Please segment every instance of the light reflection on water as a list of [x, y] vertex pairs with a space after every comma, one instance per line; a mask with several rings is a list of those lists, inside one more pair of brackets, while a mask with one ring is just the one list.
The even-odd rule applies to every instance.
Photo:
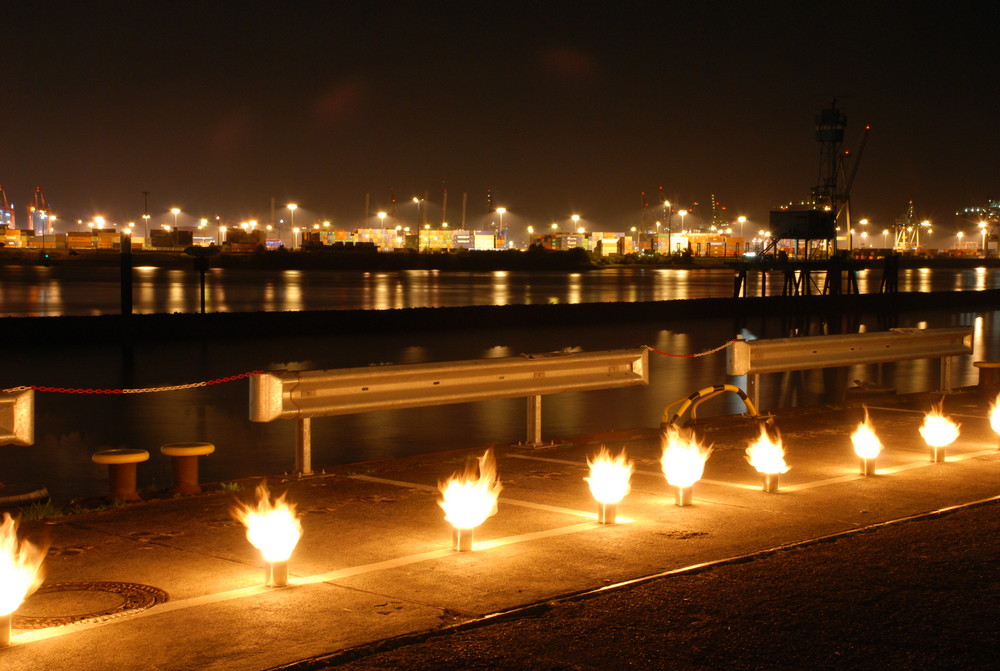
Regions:
[[[210, 312], [323, 310], [328, 309], [397, 309], [411, 307], [608, 302], [634, 302], [732, 296], [734, 272], [723, 269], [652, 269], [626, 266], [579, 273], [502, 271], [474, 273], [414, 270], [387, 272], [314, 271], [270, 271], [211, 269], [206, 273], [206, 310]], [[114, 314], [120, 310], [119, 269], [107, 268], [0, 266], [0, 316]], [[196, 312], [200, 310], [199, 276], [194, 270], [139, 267], [133, 269], [133, 311], [137, 313], [172, 312]], [[901, 270], [899, 284], [900, 291], [982, 290], [1000, 288], [999, 269], [933, 270], [924, 268]], [[881, 281], [880, 270], [861, 270], [857, 276], [861, 293], [878, 292]], [[767, 275], [767, 295], [778, 295], [783, 291], [784, 275], [772, 272]], [[760, 296], [761, 277], [751, 275], [747, 295]], [[823, 273], [813, 273], [814, 292], [821, 291], [826, 280]]]

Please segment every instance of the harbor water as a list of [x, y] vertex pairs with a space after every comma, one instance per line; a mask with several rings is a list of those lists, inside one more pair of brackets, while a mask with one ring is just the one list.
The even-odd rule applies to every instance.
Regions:
[[[516, 356], [526, 353], [615, 349], [642, 346], [673, 354], [694, 354], [720, 346], [740, 334], [750, 338], [785, 337], [789, 323], [777, 318], [719, 318], [544, 328], [466, 329], [457, 332], [383, 333], [361, 337], [329, 336], [248, 339], [221, 337], [207, 341], [138, 343], [128, 352], [115, 343], [48, 348], [27, 346], [7, 350], [0, 377], [3, 388], [27, 385], [72, 389], [152, 388], [221, 379], [254, 370], [306, 370]], [[91, 463], [91, 453], [108, 448], [148, 449], [151, 458], [139, 468], [139, 489], [163, 489], [170, 485], [170, 460], [158, 452], [162, 443], [205, 440], [216, 444], [216, 453], [201, 459], [201, 480], [215, 482], [292, 470], [295, 426], [289, 421], [250, 423], [248, 405], [249, 384], [246, 378], [197, 388], [122, 395], [36, 392], [35, 445], [0, 447], [0, 483], [34, 483], [47, 488], [56, 500], [98, 495], [106, 491], [106, 467]], [[325, 305], [372, 308], [406, 306], [645, 300], [713, 295], [732, 289], [731, 273], [689, 270], [683, 280], [655, 270], [581, 274], [461, 274], [466, 278], [434, 273], [297, 274], [251, 272], [223, 285], [213, 276], [212, 294], [230, 310], [252, 310], [254, 296], [273, 295], [274, 309], [317, 309]], [[519, 442], [527, 437], [524, 399], [503, 400], [315, 419], [313, 423], [313, 468], [446, 450]], [[542, 439], [658, 425], [666, 404], [707, 386], [729, 382], [724, 352], [698, 357], [671, 357], [651, 352], [649, 386], [545, 396], [542, 403]], [[765, 376], [761, 386], [762, 409], [835, 401], [856, 380], [888, 384], [901, 393], [938, 389], [939, 364], [935, 359]], [[4, 310], [17, 306], [45, 314], [59, 304], [60, 315], [113, 313], [118, 289], [114, 281], [59, 276], [57, 283], [34, 287], [3, 282]], [[975, 385], [977, 372], [971, 361], [1000, 358], [1000, 311], [936, 312], [895, 314], [893, 326], [972, 326], [976, 343], [973, 355], [956, 358], [954, 385]], [[172, 284], [173, 271], [156, 270], [151, 276], [168, 279], [136, 290], [137, 311], [190, 311], [197, 301], [190, 273]], [[993, 289], [997, 273], [972, 270], [915, 274], [912, 281]], [[835, 323], [805, 319], [805, 333], [883, 331], [886, 315], [861, 315]], [[699, 416], [744, 412], [742, 401], [728, 393], [700, 407]]]

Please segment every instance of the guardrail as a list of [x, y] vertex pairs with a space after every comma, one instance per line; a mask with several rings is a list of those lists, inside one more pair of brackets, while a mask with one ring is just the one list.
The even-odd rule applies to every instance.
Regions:
[[878, 363], [927, 358], [941, 358], [941, 391], [951, 392], [951, 356], [972, 354], [973, 341], [971, 326], [933, 329], [899, 328], [884, 332], [756, 340], [737, 340], [728, 351], [727, 373], [734, 376], [747, 375], [746, 392], [755, 406], [759, 407], [759, 375], [766, 373]]
[[0, 445], [12, 444], [25, 446], [33, 444], [34, 438], [34, 391], [29, 388], [16, 391], [4, 392], [0, 393]]
[[648, 351], [644, 348], [595, 352], [535, 354], [518, 357], [297, 372], [270, 372], [250, 377], [250, 420], [258, 423], [292, 418], [297, 422], [295, 472], [306, 475], [311, 473], [311, 418], [526, 396], [528, 444], [541, 444], [541, 395], [649, 384]]

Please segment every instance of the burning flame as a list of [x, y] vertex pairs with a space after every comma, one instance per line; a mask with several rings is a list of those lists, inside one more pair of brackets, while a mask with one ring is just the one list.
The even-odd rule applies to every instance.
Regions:
[[13, 613], [25, 598], [35, 591], [41, 584], [45, 577], [41, 567], [46, 551], [27, 541], [17, 541], [17, 522], [7, 513], [3, 513], [3, 520], [0, 524], [0, 616]]
[[950, 418], [943, 416], [943, 402], [941, 405], [933, 406], [930, 412], [925, 415], [923, 424], [918, 430], [928, 446], [938, 448], [947, 446], [954, 442], [959, 436], [959, 427]]
[[492, 449], [488, 449], [476, 462], [469, 461], [463, 474], [454, 474], [447, 482], [438, 484], [444, 498], [438, 502], [445, 512], [445, 519], [457, 529], [471, 529], [479, 526], [489, 517], [497, 513], [497, 500], [502, 487], [499, 482]]
[[998, 434], [1000, 434], [1000, 394], [998, 394], [994, 403], [991, 407], [990, 420], [992, 429]]
[[776, 433], [776, 442], [772, 441], [764, 425], [762, 423], [760, 437], [746, 449], [746, 457], [749, 463], [759, 472], [765, 474], [778, 474], [787, 472], [790, 468], [784, 460], [784, 452], [780, 435]]
[[232, 510], [233, 516], [247, 527], [247, 538], [252, 545], [261, 551], [265, 560], [270, 563], [287, 561], [291, 555], [302, 534], [302, 527], [295, 513], [295, 505], [287, 503], [283, 494], [272, 502], [269, 491], [265, 482], [261, 482], [256, 491], [258, 500], [255, 506], [238, 501]]
[[873, 459], [877, 457], [884, 447], [875, 432], [866, 407], [864, 420], [858, 426], [856, 430], [851, 437], [855, 452], [857, 456], [863, 459]]
[[702, 477], [705, 464], [712, 451], [711, 447], [706, 448], [699, 443], [692, 432], [682, 430], [670, 424], [662, 437], [663, 452], [661, 459], [661, 466], [668, 483], [672, 486], [682, 488], [690, 487]]
[[624, 448], [616, 457], [612, 457], [610, 451], [603, 445], [592, 461], [589, 456], [587, 461], [590, 468], [590, 476], [583, 478], [588, 482], [592, 494], [599, 503], [614, 504], [619, 502], [630, 492], [630, 480], [634, 467], [634, 462], [627, 460]]

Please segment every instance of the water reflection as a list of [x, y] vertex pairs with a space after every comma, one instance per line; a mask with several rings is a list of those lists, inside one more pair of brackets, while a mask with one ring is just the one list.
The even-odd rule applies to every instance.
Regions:
[[[444, 307], [474, 305], [544, 304], [692, 299], [733, 295], [733, 271], [718, 269], [679, 269], [611, 268], [580, 273], [503, 271], [447, 273], [431, 270], [364, 272], [308, 270], [264, 271], [211, 268], [207, 276], [211, 311], [303, 310], [328, 309], [397, 309], [407, 307]], [[115, 314], [121, 309], [118, 268], [40, 267], [0, 266], [0, 316]], [[133, 311], [139, 313], [194, 311], [200, 310], [199, 275], [195, 270], [136, 267], [133, 271]], [[901, 271], [900, 288], [904, 291], [978, 290], [1000, 288], [1000, 271], [989, 267], [963, 271], [922, 269]], [[760, 284], [766, 277], [768, 295], [781, 295], [785, 277], [780, 273], [752, 273], [748, 279], [748, 295], [760, 296]], [[876, 271], [859, 272], [859, 289], [865, 293], [876, 290], [882, 276]], [[822, 290], [822, 274], [815, 276], [815, 290]]]

